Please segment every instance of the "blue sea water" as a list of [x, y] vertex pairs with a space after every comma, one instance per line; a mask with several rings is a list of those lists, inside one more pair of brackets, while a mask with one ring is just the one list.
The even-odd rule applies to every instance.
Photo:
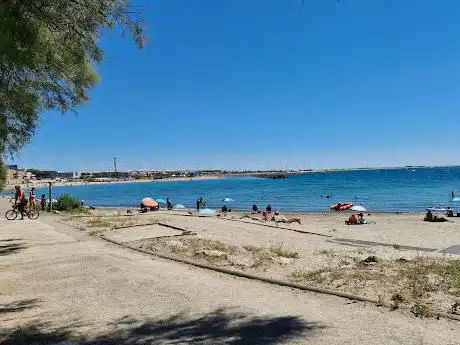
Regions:
[[[143, 197], [164, 198], [168, 197], [175, 203], [180, 203], [190, 208], [195, 208], [197, 197], [202, 197], [207, 200], [208, 207], [217, 208], [223, 205], [222, 200], [227, 196], [235, 201], [226, 205], [235, 209], [249, 209], [254, 202], [261, 208], [271, 203], [273, 208], [288, 211], [328, 211], [330, 205], [345, 201], [364, 205], [368, 210], [385, 212], [404, 211], [422, 211], [429, 206], [454, 206], [450, 201], [450, 193], [458, 191], [460, 196], [460, 167], [451, 167], [447, 168], [432, 168], [402, 169], [362, 170], [295, 175], [283, 180], [277, 180], [254, 178], [228, 178], [220, 180], [206, 180], [99, 185], [90, 185], [53, 188], [53, 197], [57, 198], [61, 193], [71, 193], [74, 197], [84, 200], [86, 205], [105, 206], [136, 207]], [[47, 190], [39, 190], [37, 194], [47, 193]]]

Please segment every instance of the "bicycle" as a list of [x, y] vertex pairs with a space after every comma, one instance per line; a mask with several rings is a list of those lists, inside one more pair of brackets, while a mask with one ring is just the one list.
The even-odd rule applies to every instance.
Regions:
[[[5, 218], [8, 220], [15, 220], [20, 213], [20, 212], [17, 205], [13, 205], [12, 209], [8, 210], [5, 214]], [[29, 208], [29, 206], [25, 206], [24, 210], [24, 214], [26, 214], [29, 219], [35, 219], [39, 218], [39, 213], [38, 209], [34, 208]]]

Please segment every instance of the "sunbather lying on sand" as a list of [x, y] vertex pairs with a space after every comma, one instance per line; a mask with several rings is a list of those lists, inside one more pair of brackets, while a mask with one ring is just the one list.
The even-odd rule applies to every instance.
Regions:
[[[272, 216], [270, 220], [275, 222], [278, 223], [285, 223], [289, 224], [292, 223], [296, 223], [301, 224], [301, 219], [299, 218], [292, 218], [286, 219], [286, 217], [282, 215], [280, 215], [274, 216], [276, 215]], [[256, 217], [246, 214], [242, 216], [241, 215], [240, 219], [245, 219], [247, 218], [253, 220], [261, 221], [262, 220], [258, 217]]]

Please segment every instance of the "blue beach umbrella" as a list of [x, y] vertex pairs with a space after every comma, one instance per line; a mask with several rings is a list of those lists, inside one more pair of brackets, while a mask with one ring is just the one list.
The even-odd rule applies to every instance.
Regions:
[[161, 204], [166, 204], [167, 203], [164, 199], [158, 198], [160, 199], [155, 199], [156, 201], [157, 202]]
[[203, 209], [199, 211], [199, 215], [202, 216], [208, 216], [212, 215], [217, 211], [207, 208], [205, 209]]
[[221, 201], [225, 202], [234, 202], [234, 200], [228, 197], [227, 197]]

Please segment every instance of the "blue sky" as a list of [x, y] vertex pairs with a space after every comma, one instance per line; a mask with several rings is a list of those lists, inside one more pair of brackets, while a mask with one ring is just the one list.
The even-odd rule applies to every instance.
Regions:
[[14, 161], [22, 166], [62, 170], [109, 169], [116, 155], [121, 169], [215, 168], [238, 169], [305, 168], [458, 164], [460, 160], [460, 0], [345, 0], [340, 5], [334, 0], [305, 0], [305, 8], [300, 12], [301, 0], [138, 0], [134, 4], [145, 3], [144, 16], [148, 34], [148, 44], [143, 52], [138, 51], [128, 38], [121, 38], [118, 32], [109, 32], [101, 41], [107, 59], [98, 66], [102, 82], [91, 94], [91, 102], [79, 109], [78, 115], [44, 114], [35, 137]]

